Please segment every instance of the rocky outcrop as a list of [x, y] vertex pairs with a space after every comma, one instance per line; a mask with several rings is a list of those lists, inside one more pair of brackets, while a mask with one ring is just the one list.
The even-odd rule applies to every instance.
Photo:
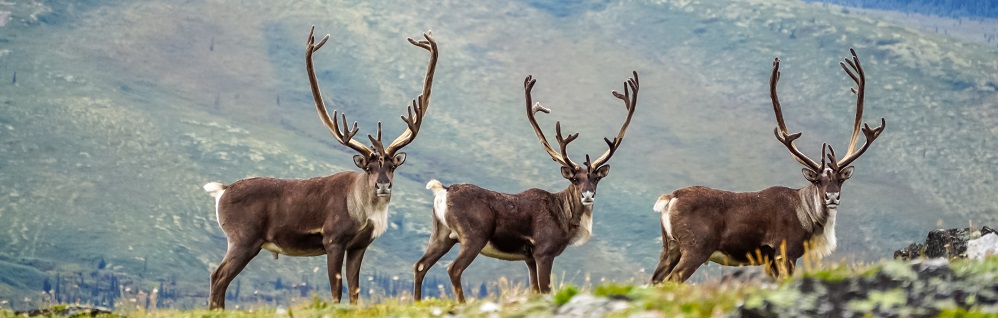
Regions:
[[866, 275], [834, 279], [809, 277], [797, 279], [765, 296], [750, 297], [736, 312], [734, 316], [749, 317], [858, 317], [869, 315], [880, 317], [936, 316], [944, 310], [951, 310], [955, 308], [970, 309], [993, 313], [998, 312], [998, 284], [994, 284], [997, 278], [994, 272], [971, 272], [959, 273], [950, 268], [949, 261], [942, 258], [907, 263], [889, 262], [875, 272]]
[[894, 252], [894, 259], [909, 260], [923, 258], [945, 258], [949, 259], [958, 258], [967, 258], [967, 251], [968, 241], [979, 238], [990, 233], [996, 232], [992, 227], [984, 226], [979, 230], [971, 228], [943, 229], [934, 230], [930, 232], [924, 244], [919, 243], [915, 243]]
[[59, 305], [46, 309], [39, 309], [20, 312], [16, 312], [15, 315], [31, 317], [40, 316], [51, 317], [55, 316], [68, 317], [96, 317], [98, 316], [109, 317], [113, 315], [112, 311], [109, 307], [80, 305]]

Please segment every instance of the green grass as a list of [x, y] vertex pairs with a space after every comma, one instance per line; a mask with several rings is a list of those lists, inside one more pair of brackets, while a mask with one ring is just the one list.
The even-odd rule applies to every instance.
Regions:
[[[234, 310], [221, 311], [197, 310], [138, 310], [119, 312], [121, 316], [134, 317], [350, 317], [440, 317], [449, 315], [464, 316], [490, 316], [489, 306], [498, 305], [499, 309], [494, 313], [501, 317], [552, 316], [560, 307], [570, 303], [573, 298], [583, 295], [626, 302], [626, 307], [607, 313], [609, 317], [624, 317], [647, 311], [657, 312], [665, 316], [708, 317], [731, 313], [741, 305], [751, 307], [759, 305], [763, 302], [792, 304], [802, 296], [796, 289], [786, 288], [799, 279], [815, 279], [825, 281], [840, 281], [851, 278], [869, 277], [879, 272], [886, 272], [892, 275], [904, 275], [910, 265], [895, 261], [884, 261], [876, 264], [838, 264], [802, 271], [793, 277], [772, 283], [747, 283], [739, 282], [707, 283], [698, 285], [669, 283], [654, 286], [626, 284], [610, 282], [587, 288], [567, 284], [548, 295], [529, 294], [524, 286], [519, 286], [520, 290], [508, 290], [494, 298], [477, 300], [464, 304], [448, 299], [431, 298], [415, 304], [409, 298], [384, 298], [375, 303], [363, 303], [357, 306], [329, 303], [316, 296], [290, 308], [261, 307], [250, 311]], [[998, 256], [984, 261], [952, 261], [951, 266], [958, 275], [972, 279], [993, 279], [998, 272]], [[867, 306], [884, 305], [896, 306], [904, 304], [904, 295], [901, 289], [883, 292], [871, 293]], [[979, 308], [962, 309], [954, 307], [942, 310], [941, 317], [994, 317], [995, 313], [986, 312]], [[13, 316], [13, 312], [0, 310], [0, 317]]]
[[[114, 1], [68, 6], [57, 2], [23, 0], [0, 8], [14, 15], [0, 31], [0, 224], [0, 259], [13, 265], [0, 265], [0, 298], [18, 302], [28, 296], [37, 303], [43, 273], [50, 279], [92, 269], [104, 257], [110, 271], [132, 278], [132, 290], [151, 291], [160, 281], [176, 279], [181, 296], [204, 293], [207, 277], [226, 250], [210, 199], [199, 187], [207, 181], [229, 182], [248, 176], [307, 178], [352, 169], [351, 152], [334, 142], [316, 118], [302, 64], [301, 43], [310, 23], [337, 40], [315, 57], [324, 93], [334, 107], [360, 123], [363, 137], [381, 119], [389, 138], [403, 130], [398, 116], [416, 92], [426, 56], [403, 39], [433, 28], [441, 45], [441, 60], [426, 129], [407, 150], [410, 160], [396, 173], [397, 192], [391, 206], [392, 229], [370, 247], [363, 272], [409, 276], [431, 230], [432, 195], [422, 187], [425, 181], [468, 182], [511, 193], [534, 187], [558, 191], [567, 185], [537, 143], [523, 113], [521, 80], [529, 73], [540, 78], [534, 97], [555, 111], [540, 120], [549, 135], [556, 119], [581, 137], [569, 150], [578, 155], [606, 151], [600, 138], [614, 134], [624, 112], [610, 94], [634, 68], [642, 75], [639, 109], [602, 191], [592, 239], [584, 248], [569, 248], [557, 260], [555, 270], [569, 272], [568, 281], [585, 285], [571, 273], [586, 272], [618, 283], [653, 265], [660, 252], [658, 219], [649, 208], [660, 193], [696, 183], [747, 192], [773, 185], [804, 186], [804, 181], [771, 134], [772, 118], [765, 82], [774, 55], [786, 61], [781, 89], [791, 125], [805, 132], [799, 144], [813, 155], [823, 140], [842, 145], [852, 118], [848, 79], [835, 64], [851, 45], [858, 49], [869, 73], [868, 120], [887, 116], [888, 131], [857, 164], [864, 174], [851, 181], [837, 232], [842, 239], [837, 255], [868, 260], [923, 236], [925, 227], [997, 220], [992, 150], [994, 83], [998, 83], [995, 49], [967, 44], [864, 16], [793, 1], [627, 1], [597, 7], [560, 19], [525, 2], [455, 2], [427, 7], [423, 4], [330, 1], [275, 7], [270, 1], [242, 1], [238, 7], [216, 2]], [[285, 258], [274, 261], [261, 254], [238, 278], [246, 288], [282, 281], [323, 286], [324, 258]], [[482, 257], [465, 273], [466, 283], [491, 282], [500, 274], [522, 280], [523, 266]], [[439, 264], [429, 276], [443, 277], [446, 273]], [[282, 292], [264, 287], [259, 294], [278, 295]], [[183, 304], [203, 303], [203, 298], [191, 296]]]

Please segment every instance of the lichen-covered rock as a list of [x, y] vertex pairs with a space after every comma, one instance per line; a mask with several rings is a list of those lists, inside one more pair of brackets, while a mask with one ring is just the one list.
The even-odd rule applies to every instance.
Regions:
[[54, 316], [77, 317], [95, 317], [101, 315], [110, 315], [113, 313], [111, 309], [103, 306], [77, 305], [59, 305], [46, 309], [39, 309], [20, 312], [16, 312], [15, 315], [20, 316], [34, 317], [37, 316]]
[[965, 257], [966, 247], [966, 242], [971, 239], [971, 229], [967, 228], [959, 228], [961, 229], [934, 230], [929, 233], [926, 242], [925, 256], [929, 258], [938, 258], [942, 257], [949, 258], [957, 257], [961, 258]]
[[931, 231], [928, 235], [925, 244], [915, 243], [894, 252], [894, 258], [904, 260], [912, 260], [920, 258], [967, 258], [967, 242], [987, 234], [996, 232], [995, 230], [987, 226], [985, 226], [979, 230], [971, 228], [939, 229]]
[[790, 317], [809, 316], [856, 317], [868, 315], [877, 316], [934, 316], [946, 309], [960, 308], [998, 314], [998, 287], [994, 273], [967, 272], [961, 274], [951, 268], [948, 259], [939, 258], [908, 263], [886, 263], [876, 271], [863, 275], [844, 278], [833, 278], [803, 277], [767, 294], [752, 296], [733, 314], [744, 317]]

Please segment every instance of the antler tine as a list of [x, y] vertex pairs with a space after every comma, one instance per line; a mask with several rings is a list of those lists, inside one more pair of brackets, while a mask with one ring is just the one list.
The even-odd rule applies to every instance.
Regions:
[[596, 168], [606, 163], [612, 156], [620, 145], [634, 113], [639, 89], [639, 79], [636, 71], [632, 71], [632, 77], [625, 81], [624, 86], [625, 94], [621, 94], [615, 90], [610, 92], [612, 95], [624, 101], [624, 105], [628, 112], [627, 116], [616, 137], [611, 142], [609, 138], [604, 138], [610, 148], [593, 163], [593, 167]]
[[536, 82], [532, 75], [528, 75], [524, 81], [526, 108], [528, 120], [541, 143], [544, 149], [552, 159], [554, 161], [559, 163], [564, 166], [572, 168], [578, 167], [572, 163], [560, 154], [550, 145], [538, 124], [535, 116], [536, 112], [550, 113], [552, 111], [538, 103], [533, 103], [531, 93], [532, 89]]
[[[827, 156], [828, 161], [829, 159], [829, 164], [830, 168], [834, 171], [839, 171], [840, 166], [837, 164], [836, 160], [836, 156], [834, 150], [831, 145], [828, 145], [829, 153]], [[824, 151], [823, 153], [823, 158], [824, 156]]]
[[823, 163], [820, 167], [816, 162], [805, 155], [799, 150], [793, 142], [800, 137], [802, 133], [790, 134], [786, 126], [777, 92], [777, 87], [781, 74], [779, 70], [780, 64], [780, 58], [774, 58], [770, 82], [770, 94], [778, 126], [774, 130], [774, 134], [778, 140], [786, 146], [793, 156], [798, 162], [819, 172], [823, 167]]
[[407, 129], [386, 148], [386, 155], [392, 156], [399, 150], [412, 142], [417, 135], [430, 102], [430, 96], [432, 89], [432, 84], [438, 57], [438, 50], [436, 41], [432, 37], [429, 31], [423, 34], [424, 40], [417, 41], [411, 38], [406, 38], [409, 42], [430, 52], [430, 56], [423, 84], [423, 88], [421, 94], [413, 101], [408, 120], [405, 118], [401, 119], [407, 124]]
[[369, 134], [367, 135], [371, 141], [373, 146], [374, 150], [378, 152], [383, 156], [385, 156], [385, 149], [382, 143], [381, 139], [382, 135], [381, 123], [379, 120], [378, 125], [377, 134], [377, 138], [376, 138]]
[[578, 137], [579, 133], [569, 134], [567, 138], [563, 137], [560, 126], [560, 121], [556, 121], [556, 139], [560, 146], [561, 156], [568, 167], [576, 168], [579, 167], [567, 156], [567, 145]]
[[773, 67], [770, 82], [770, 94], [779, 129], [784, 135], [789, 135], [789, 133], [784, 120], [781, 106], [777, 92], [777, 85], [781, 74], [779, 70], [780, 60], [777, 56], [773, 63]]
[[819, 166], [816, 162], [809, 158], [800, 151], [793, 142], [800, 137], [802, 133], [789, 134], [789, 135], [780, 132], [778, 126], [774, 130], [774, 134], [779, 141], [786, 146], [786, 147], [791, 153], [797, 161], [817, 172], [822, 171], [823, 165]]
[[845, 156], [848, 157], [855, 151], [855, 147], [858, 140], [862, 121], [865, 92], [865, 75], [857, 55], [854, 49], [850, 48], [851, 58], [847, 58], [839, 64], [851, 79], [857, 84], [857, 88], [851, 88], [852, 92], [857, 95], [856, 110], [856, 115], [852, 132]]
[[361, 143], [351, 138], [358, 132], [356, 121], [351, 132], [347, 130], [347, 123], [345, 114], [342, 114], [344, 130], [340, 130], [335, 119], [337, 112], [335, 111], [332, 119], [326, 110], [314, 70], [313, 53], [326, 43], [329, 37], [328, 33], [318, 44], [315, 43], [314, 34], [314, 26], [313, 24], [306, 45], [306, 68], [317, 111], [319, 115], [320, 119], [327, 128], [340, 143], [356, 151], [366, 157], [371, 155], [372, 151]]
[[882, 117], [880, 126], [876, 128], [871, 129], [869, 125], [865, 123], [863, 125], [862, 131], [866, 139], [863, 145], [854, 153], [847, 155], [837, 163], [837, 166], [842, 167], [846, 167], [863, 154], [874, 140], [879, 137], [886, 125], [885, 119]]
[[831, 149], [830, 145], [826, 144], [828, 143], [824, 143], [822, 144], [821, 153], [821, 166], [819, 170], [816, 171], [820, 173], [823, 172], [827, 164], [826, 161], [826, 148]]

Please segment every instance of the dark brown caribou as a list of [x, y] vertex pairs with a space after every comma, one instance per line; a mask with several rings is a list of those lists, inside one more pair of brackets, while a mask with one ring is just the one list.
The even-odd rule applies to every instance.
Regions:
[[208, 183], [204, 187], [216, 200], [216, 211], [219, 224], [228, 241], [226, 254], [212, 274], [209, 301], [210, 308], [224, 308], [226, 288], [234, 277], [263, 249], [270, 251], [276, 259], [278, 254], [293, 256], [327, 256], [328, 276], [334, 301], [339, 302], [342, 295], [341, 269], [345, 255], [350, 303], [357, 304], [359, 293], [359, 271], [366, 248], [387, 229], [387, 211], [391, 195], [394, 170], [405, 161], [406, 153], [398, 151], [415, 139], [423, 122], [429, 103], [433, 77], [438, 56], [437, 44], [429, 34], [423, 34], [425, 40], [407, 39], [411, 44], [429, 51], [430, 56], [421, 94], [414, 100], [408, 110], [408, 115], [401, 118], [409, 128], [385, 148], [381, 140], [381, 123], [378, 123], [377, 137], [368, 135], [373, 147], [368, 147], [352, 137], [358, 132], [357, 122], [350, 130], [344, 113], [341, 128], [337, 121], [337, 111], [330, 117], [325, 107], [316, 78], [312, 55], [328, 41], [329, 34], [315, 44], [314, 25], [307, 41], [305, 59], [307, 72], [317, 111], [321, 120], [337, 141], [359, 153], [352, 160], [361, 171], [346, 171], [327, 176], [305, 179], [246, 178], [227, 185], [216, 182]]
[[561, 165], [561, 175], [570, 182], [566, 190], [555, 193], [535, 188], [516, 194], [500, 193], [469, 184], [457, 184], [446, 187], [436, 180], [430, 181], [426, 187], [434, 192], [433, 229], [425, 255], [415, 264], [414, 299], [420, 301], [423, 279], [428, 270], [457, 243], [461, 244], [459, 253], [448, 269], [454, 292], [460, 301], [465, 302], [461, 281], [462, 273], [479, 254], [503, 260], [523, 260], [528, 267], [531, 291], [546, 293], [551, 289], [550, 276], [554, 259], [569, 245], [583, 245], [592, 233], [592, 217], [597, 183], [609, 173], [608, 161], [620, 145], [634, 112], [639, 85], [637, 72], [625, 82], [625, 93], [611, 92], [614, 96], [622, 100], [627, 111], [627, 116], [617, 135], [612, 141], [604, 138], [610, 149], [593, 162], [587, 154], [583, 167], [568, 158], [566, 146], [578, 137], [577, 133], [563, 137], [559, 122], [556, 123], [556, 139], [560, 146], [560, 153], [551, 147], [535, 119], [535, 112], [550, 113], [549, 109], [532, 102], [531, 91], [536, 81], [529, 75], [524, 82], [527, 117], [543, 147], [553, 160]]
[[[776, 89], [780, 75], [778, 58], [774, 60], [770, 83], [771, 98], [778, 126], [774, 131], [776, 137], [804, 167], [802, 171], [809, 185], [799, 189], [776, 186], [756, 192], [733, 192], [698, 186], [683, 188], [661, 196], [654, 206], [654, 210], [661, 213], [663, 248], [658, 266], [650, 280], [654, 284], [667, 279], [683, 283], [703, 264], [709, 260], [722, 265], [768, 265], [767, 271], [771, 276], [791, 275], [798, 259], [808, 252], [817, 258], [829, 255], [836, 247], [835, 225], [842, 184], [854, 174], [851, 163], [864, 153], [885, 127], [884, 118], [880, 127], [873, 129], [864, 123], [861, 129], [865, 88], [865, 75], [855, 51], [851, 50], [852, 56], [839, 64], [858, 86], [851, 91], [857, 96], [856, 115], [850, 142], [843, 158], [837, 161], [832, 147], [828, 146], [827, 164], [824, 144], [820, 164], [804, 155], [793, 143], [802, 133], [789, 134], [784, 121]], [[865, 136], [866, 142], [857, 150], [856, 144], [861, 130]]]

